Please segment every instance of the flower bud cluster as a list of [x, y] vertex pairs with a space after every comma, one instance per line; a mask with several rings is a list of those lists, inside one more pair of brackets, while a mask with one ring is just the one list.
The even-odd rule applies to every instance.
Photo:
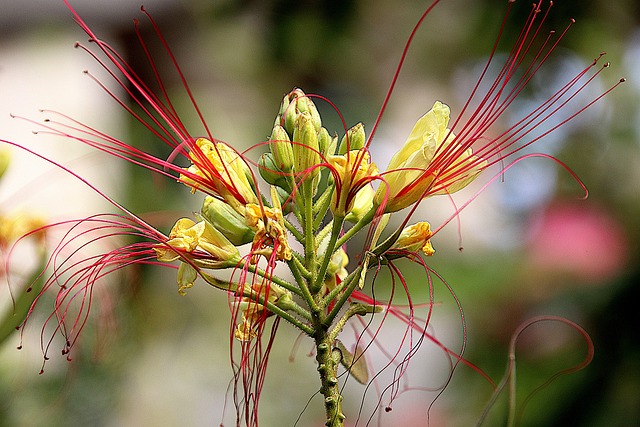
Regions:
[[[179, 180], [192, 188], [206, 193], [197, 221], [186, 218], [177, 221], [167, 239], [154, 247], [157, 260], [164, 262], [181, 261], [178, 271], [178, 291], [183, 295], [199, 276], [215, 286], [234, 293], [236, 307], [243, 317], [235, 332], [236, 339], [247, 341], [259, 335], [261, 322], [275, 312], [296, 324], [296, 316], [288, 317], [277, 310], [292, 311], [304, 318], [307, 308], [300, 307], [294, 299], [336, 298], [346, 292], [345, 287], [363, 286], [366, 269], [356, 278], [350, 276], [345, 243], [362, 228], [382, 215], [369, 240], [369, 252], [390, 261], [399, 258], [414, 259], [422, 254], [429, 256], [435, 252], [430, 241], [432, 234], [429, 223], [421, 222], [397, 230], [378, 245], [390, 214], [419, 202], [427, 196], [458, 191], [474, 179], [487, 164], [466, 147], [462, 147], [448, 128], [449, 108], [439, 102], [417, 122], [405, 144], [392, 158], [387, 171], [381, 173], [371, 159], [364, 127], [361, 122], [346, 130], [341, 139], [329, 134], [312, 99], [298, 88], [284, 96], [268, 141], [269, 151], [261, 156], [257, 164], [259, 174], [270, 187], [269, 198], [263, 195], [247, 160], [232, 148], [221, 142], [198, 137], [190, 147], [191, 166], [183, 170]], [[223, 287], [202, 269], [242, 269], [239, 283]], [[296, 281], [292, 284], [274, 274], [278, 263], [286, 264]], [[241, 257], [239, 247], [249, 244], [249, 254]], [[302, 254], [293, 249], [292, 239], [302, 248]], [[350, 228], [344, 228], [345, 221], [354, 223]], [[266, 268], [259, 268], [265, 259]]]

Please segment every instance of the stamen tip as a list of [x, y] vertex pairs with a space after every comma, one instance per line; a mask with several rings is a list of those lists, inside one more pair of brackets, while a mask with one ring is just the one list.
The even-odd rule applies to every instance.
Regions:
[[625, 77], [621, 77], [623, 78], [620, 78], [619, 82], [622, 83], [626, 82], [626, 78]]
[[79, 41], [76, 41], [74, 44], [74, 48], [79, 48], [81, 45]]

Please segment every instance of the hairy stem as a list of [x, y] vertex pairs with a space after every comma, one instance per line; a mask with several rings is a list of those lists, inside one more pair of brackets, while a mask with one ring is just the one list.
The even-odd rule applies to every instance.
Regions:
[[334, 348], [334, 343], [326, 328], [322, 327], [322, 322], [319, 317], [315, 323], [316, 329], [315, 341], [316, 345], [316, 359], [318, 363], [318, 370], [321, 382], [321, 387], [320, 391], [324, 398], [324, 402], [327, 420], [325, 424], [328, 427], [343, 427], [345, 417], [342, 411], [342, 397], [337, 376], [337, 372], [341, 357], [340, 351]]

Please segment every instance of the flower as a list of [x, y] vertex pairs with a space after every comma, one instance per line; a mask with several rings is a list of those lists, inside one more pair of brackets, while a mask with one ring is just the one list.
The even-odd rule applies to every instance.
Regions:
[[266, 318], [272, 314], [263, 304], [256, 302], [256, 299], [261, 299], [277, 305], [284, 305], [291, 300], [291, 293], [277, 285], [266, 281], [262, 281], [252, 285], [250, 292], [253, 296], [252, 298], [245, 297], [237, 304], [242, 314], [242, 322], [238, 324], [234, 333], [235, 338], [241, 341], [250, 341], [259, 336], [256, 330]]
[[330, 260], [324, 282], [324, 284], [328, 291], [332, 291], [340, 281], [344, 280], [348, 275], [348, 271], [346, 268], [349, 262], [349, 258], [346, 252], [343, 248], [341, 248], [334, 253]]
[[269, 259], [274, 252], [276, 261], [287, 261], [291, 259], [292, 255], [292, 251], [289, 245], [282, 212], [278, 195], [276, 191], [275, 187], [271, 187], [272, 200], [274, 204], [273, 208], [268, 207], [251, 203], [246, 206], [246, 218], [247, 224], [255, 233], [253, 241], [252, 254], [255, 260], [255, 255], [264, 255]]
[[158, 261], [170, 262], [178, 259], [182, 257], [184, 253], [191, 254], [198, 249], [205, 252], [211, 256], [211, 259], [207, 259], [204, 263], [207, 268], [217, 268], [228, 267], [230, 263], [235, 263], [240, 260], [238, 250], [221, 232], [216, 229], [205, 220], [196, 223], [192, 220], [188, 218], [182, 218], [177, 221], [171, 231], [167, 242], [158, 245], [154, 248]]
[[487, 166], [487, 162], [473, 155], [472, 148], [462, 145], [448, 127], [450, 112], [449, 106], [437, 101], [429, 112], [428, 112], [417, 121], [403, 146], [391, 159], [387, 172], [383, 173], [384, 181], [377, 190], [374, 201], [377, 206], [384, 205], [385, 212], [395, 212], [411, 205], [430, 195], [455, 193], [465, 187], [476, 178], [481, 171]]
[[[333, 200], [331, 206], [332, 212], [337, 215], [344, 216], [352, 210], [358, 193], [368, 185], [372, 177], [378, 174], [378, 169], [375, 163], [371, 162], [369, 154], [365, 149], [347, 151], [345, 154], [328, 156], [328, 163], [332, 168], [336, 185], [336, 189], [333, 194]], [[366, 195], [366, 191], [362, 194]]]
[[428, 256], [432, 256], [435, 252], [431, 244], [430, 238], [433, 236], [428, 222], [422, 221], [407, 227], [403, 229], [399, 237], [390, 249], [391, 252], [398, 251], [414, 253], [421, 250]]
[[245, 216], [240, 214], [224, 201], [212, 196], [206, 196], [201, 209], [201, 213], [204, 218], [227, 238], [234, 245], [239, 246], [251, 242], [255, 236], [255, 232], [247, 225]]
[[258, 199], [254, 190], [250, 171], [241, 156], [225, 143], [219, 142], [214, 143], [205, 138], [198, 138], [195, 143], [198, 149], [194, 149], [188, 154], [193, 164], [180, 175], [180, 180], [187, 185], [192, 187], [193, 192], [203, 184], [196, 177], [200, 178], [213, 183], [212, 187], [216, 189], [219, 195], [238, 212], [242, 213], [244, 206], [248, 203], [257, 203]]

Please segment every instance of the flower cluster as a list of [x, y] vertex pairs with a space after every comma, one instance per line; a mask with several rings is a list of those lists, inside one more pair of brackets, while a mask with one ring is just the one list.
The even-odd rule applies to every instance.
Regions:
[[[77, 122], [67, 127], [48, 122], [43, 126], [51, 133], [66, 136], [175, 179], [203, 198], [201, 208], [194, 218], [179, 218], [167, 236], [109, 198], [110, 202], [124, 213], [120, 216], [100, 215], [71, 223], [73, 231], [79, 223], [105, 235], [123, 234], [144, 239], [82, 262], [74, 262], [62, 253], [84, 230], [67, 233], [55, 252], [60, 261], [44, 288], [63, 282], [55, 307], [61, 333], [68, 334], [63, 352], [69, 352], [85, 319], [79, 314], [68, 329], [64, 325], [68, 312], [64, 303], [91, 293], [92, 286], [106, 274], [132, 263], [161, 264], [177, 269], [178, 292], [183, 295], [199, 280], [227, 293], [232, 317], [234, 342], [241, 345], [240, 363], [234, 363], [235, 401], [247, 424], [257, 424], [257, 403], [265, 373], [264, 366], [275, 335], [262, 333], [272, 317], [272, 332], [283, 320], [314, 341], [328, 426], [342, 426], [344, 419], [338, 369], [341, 364], [357, 381], [369, 382], [361, 346], [351, 352], [338, 338], [346, 325], [356, 319], [384, 311], [408, 323], [408, 330], [418, 329], [421, 336], [437, 341], [415, 320], [408, 286], [396, 261], [403, 259], [418, 265], [425, 273], [432, 302], [431, 274], [424, 257], [435, 253], [431, 240], [436, 233], [427, 221], [409, 222], [418, 205], [430, 196], [454, 194], [472, 183], [482, 172], [542, 137], [535, 130], [563, 107], [594, 77], [584, 77], [596, 66], [597, 60], [568, 82], [559, 92], [533, 110], [512, 128], [491, 138], [488, 132], [556, 46], [543, 43], [540, 51], [529, 55], [541, 23], [536, 24], [541, 5], [537, 4], [500, 72], [484, 95], [475, 90], [459, 115], [469, 114], [472, 119], [450, 121], [450, 108], [439, 100], [419, 119], [384, 171], [378, 168], [369, 150], [388, 97], [368, 137], [362, 123], [336, 130], [326, 129], [315, 102], [326, 100], [296, 88], [283, 97], [267, 142], [255, 147], [269, 147], [256, 161], [209, 134], [194, 138], [179, 119], [171, 104], [154, 95], [115, 51], [97, 37], [70, 5], [76, 20], [107, 59], [99, 64], [124, 76], [118, 81], [149, 118], [135, 117], [190, 163], [187, 167], [155, 157]], [[393, 283], [401, 283], [410, 306], [408, 315], [390, 301], [381, 302], [371, 293], [379, 270], [388, 267]], [[401, 376], [406, 370], [406, 363], [415, 349], [411, 349], [398, 368]], [[364, 246], [352, 238], [364, 234]], [[397, 394], [395, 378], [391, 399]], [[401, 221], [389, 221], [396, 214]], [[79, 132], [70, 136], [69, 129]]]

